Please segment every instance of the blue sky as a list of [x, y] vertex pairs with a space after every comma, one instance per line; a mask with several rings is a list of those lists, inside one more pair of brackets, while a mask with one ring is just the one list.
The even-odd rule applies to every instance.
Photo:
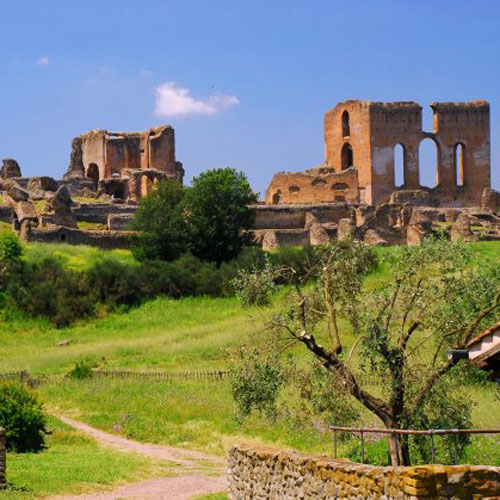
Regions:
[[[487, 99], [491, 105], [493, 185], [499, 189], [500, 133], [500, 2], [479, 0], [401, 0], [345, 1], [327, 0], [222, 1], [40, 0], [12, 2], [1, 0], [2, 37], [0, 44], [0, 157], [13, 157], [19, 160], [24, 174], [61, 176], [68, 166], [71, 138], [89, 129], [140, 130], [165, 122], [176, 127], [177, 158], [185, 164], [187, 179], [212, 166], [233, 166], [247, 173], [255, 189], [263, 193], [274, 172], [300, 170], [323, 162], [323, 114], [327, 109], [348, 98], [380, 100], [416, 100], [425, 107], [424, 123], [430, 131], [430, 102]], [[429, 152], [423, 154], [431, 177], [432, 159]]]

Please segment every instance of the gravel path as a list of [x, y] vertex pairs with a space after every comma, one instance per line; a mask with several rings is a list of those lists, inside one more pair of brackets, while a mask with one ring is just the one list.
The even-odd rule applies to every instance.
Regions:
[[165, 460], [176, 464], [173, 468], [168, 470], [176, 476], [152, 479], [121, 486], [112, 491], [73, 496], [60, 496], [52, 498], [59, 500], [105, 500], [128, 499], [160, 499], [187, 500], [199, 495], [227, 490], [226, 469], [226, 461], [219, 457], [205, 454], [201, 452], [160, 445], [142, 443], [104, 432], [70, 418], [58, 415], [57, 418], [68, 425], [89, 435], [105, 446], [109, 446], [121, 451], [138, 453], [159, 460]]

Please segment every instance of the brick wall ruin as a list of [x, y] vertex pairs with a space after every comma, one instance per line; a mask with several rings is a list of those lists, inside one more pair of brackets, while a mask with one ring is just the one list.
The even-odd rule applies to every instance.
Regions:
[[496, 498], [500, 489], [500, 468], [481, 466], [449, 466], [431, 465], [393, 468], [357, 464], [346, 460], [308, 455], [262, 447], [256, 448], [238, 446], [232, 448], [229, 453], [229, 496], [230, 500], [258, 499], [320, 498], [325, 499], [349, 498], [364, 499], [383, 499], [456, 498], [464, 499], [483, 498]]
[[[433, 119], [433, 132], [422, 130], [422, 107], [416, 102], [400, 102], [386, 103], [358, 100], [350, 100], [338, 104], [324, 115], [325, 164], [323, 168], [299, 173], [281, 173], [274, 176], [266, 195], [266, 203], [270, 204], [334, 202], [342, 199], [374, 205], [387, 202], [396, 192], [424, 192], [429, 204], [445, 206], [479, 206], [485, 189], [490, 189], [490, 127], [489, 104], [483, 100], [461, 103], [432, 103]], [[420, 184], [419, 145], [425, 139], [430, 139], [436, 144], [436, 187], [428, 188]], [[395, 162], [395, 150], [398, 145], [403, 151], [402, 184], [397, 186]], [[347, 185], [343, 194], [334, 189], [326, 192], [324, 182], [329, 183], [327, 176], [331, 177], [332, 185], [337, 182]], [[334, 175], [345, 176], [345, 180], [334, 180]]]
[[78, 187], [78, 180], [84, 179], [99, 187], [100, 192], [119, 198], [138, 199], [147, 194], [154, 185], [167, 178], [174, 179], [182, 183], [184, 172], [181, 163], [176, 161], [175, 154], [174, 128], [165, 125], [140, 132], [112, 132], [105, 130], [93, 130], [83, 134], [73, 140], [72, 145], [72, 151], [68, 170], [64, 177], [65, 181], [80, 188], [87, 185], [82, 182]]

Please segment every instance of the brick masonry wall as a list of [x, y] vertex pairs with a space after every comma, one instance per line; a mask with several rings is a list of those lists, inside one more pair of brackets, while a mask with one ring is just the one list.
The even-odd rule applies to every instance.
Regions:
[[278, 450], [262, 447], [255, 448], [236, 446], [231, 449], [229, 455], [229, 498], [235, 500], [252, 498], [257, 499], [317, 498], [328, 499], [346, 498], [369, 499], [408, 499], [431, 498], [489, 499], [497, 498], [500, 493], [500, 468], [481, 466], [445, 466], [433, 465], [397, 468], [363, 465], [340, 459], [335, 460], [329, 458]]
[[6, 484], [6, 451], [5, 430], [2, 428], [0, 428], [0, 489], [5, 488]]

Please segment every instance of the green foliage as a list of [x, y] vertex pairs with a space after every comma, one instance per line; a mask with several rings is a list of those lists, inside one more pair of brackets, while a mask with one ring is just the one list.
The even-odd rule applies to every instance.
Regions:
[[76, 362], [74, 367], [68, 374], [69, 377], [74, 379], [81, 380], [91, 378], [93, 377], [93, 371], [91, 363], [84, 361], [79, 361], [81, 362]]
[[340, 379], [330, 374], [319, 364], [314, 363], [311, 370], [302, 373], [298, 378], [299, 389], [301, 398], [311, 404], [313, 412], [312, 418], [316, 419], [321, 418], [323, 425], [347, 426], [354, 425], [359, 418], [359, 411], [352, 405], [348, 394], [342, 385]]
[[22, 453], [29, 451], [39, 451], [43, 449], [45, 445], [46, 423], [46, 418], [42, 404], [37, 399], [31, 392], [24, 387], [20, 385], [10, 383], [0, 385], [0, 426], [6, 429], [6, 439], [7, 449]]
[[271, 353], [264, 356], [260, 349], [243, 347], [238, 350], [231, 369], [231, 384], [232, 394], [238, 410], [238, 414], [241, 419], [249, 416], [253, 409], [257, 410], [269, 418], [275, 418], [277, 411], [277, 401], [279, 392], [285, 382], [284, 368], [276, 355]]
[[23, 250], [22, 246], [18, 237], [12, 232], [7, 232], [3, 233], [0, 233], [0, 266], [4, 266], [16, 261], [21, 257]]
[[157, 189], [153, 189], [147, 196], [141, 199], [134, 219], [133, 228], [140, 233], [133, 239], [133, 254], [138, 260], [155, 259], [160, 259], [169, 261], [177, 258], [187, 251], [188, 245], [188, 239], [185, 212], [184, 193], [182, 185], [176, 181], [168, 179], [160, 183]]
[[243, 307], [253, 306], [251, 305], [262, 306], [269, 305], [271, 295], [277, 288], [274, 282], [269, 260], [267, 260], [263, 269], [254, 267], [252, 270], [242, 269], [239, 271], [237, 276], [232, 282], [235, 292]]
[[192, 254], [202, 259], [220, 263], [235, 258], [248, 240], [248, 236], [242, 231], [251, 228], [254, 214], [248, 205], [257, 202], [257, 197], [253, 192], [245, 174], [232, 168], [216, 168], [207, 171], [194, 178], [186, 193], [189, 231], [189, 247]]

